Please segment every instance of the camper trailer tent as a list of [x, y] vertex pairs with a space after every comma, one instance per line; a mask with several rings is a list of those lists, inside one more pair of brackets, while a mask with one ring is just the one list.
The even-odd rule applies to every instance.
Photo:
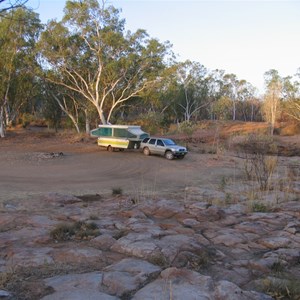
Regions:
[[98, 137], [98, 145], [106, 148], [107, 150], [112, 151], [115, 149], [123, 150], [124, 149], [139, 149], [141, 141], [145, 138], [149, 136], [148, 134], [143, 131], [140, 126], [126, 125], [99, 125], [98, 128], [91, 131], [91, 135]]

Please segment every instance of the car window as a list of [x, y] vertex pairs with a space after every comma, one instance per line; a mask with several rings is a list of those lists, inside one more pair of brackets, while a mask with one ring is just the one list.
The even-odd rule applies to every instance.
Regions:
[[164, 144], [162, 140], [157, 140], [157, 146], [164, 146]]
[[147, 143], [149, 139], [150, 138], [146, 138], [141, 142], [146, 143]]
[[149, 144], [155, 145], [156, 139], [150, 139]]
[[171, 146], [172, 145], [176, 145], [176, 144], [173, 140], [169, 139], [166, 139], [165, 141], [164, 139], [165, 145]]

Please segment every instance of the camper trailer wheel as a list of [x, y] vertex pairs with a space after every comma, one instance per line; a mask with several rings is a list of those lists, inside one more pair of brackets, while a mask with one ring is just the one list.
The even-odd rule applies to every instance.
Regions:
[[143, 150], [144, 155], [150, 156], [148, 155], [150, 155], [150, 151], [148, 147], [145, 147]]
[[114, 151], [114, 149], [110, 144], [107, 148], [107, 151], [112, 152]]

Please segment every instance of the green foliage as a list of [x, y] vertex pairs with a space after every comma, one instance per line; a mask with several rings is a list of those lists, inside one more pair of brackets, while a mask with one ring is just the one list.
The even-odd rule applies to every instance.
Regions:
[[141, 125], [144, 129], [146, 131], [151, 134], [156, 134], [159, 132], [162, 134], [167, 131], [168, 127], [169, 127], [169, 123], [160, 112], [149, 112], [139, 116], [139, 120], [138, 120], [134, 123]]
[[229, 97], [225, 96], [222, 96], [221, 98], [216, 101], [213, 105], [212, 111], [218, 120], [230, 120], [232, 117], [232, 101]]
[[195, 124], [189, 121], [184, 121], [179, 124], [179, 132], [184, 134], [188, 136], [189, 137], [191, 137], [193, 133], [197, 127]]
[[[26, 113], [34, 115], [41, 110], [50, 127], [57, 129], [61, 124], [61, 109], [69, 118], [63, 125], [68, 128], [75, 126], [78, 132], [86, 126], [86, 120], [91, 120], [96, 127], [100, 121], [140, 123], [151, 133], [166, 133], [171, 123], [198, 121], [204, 119], [224, 120], [233, 119], [256, 121], [262, 119], [262, 100], [255, 98], [254, 87], [245, 80], [239, 80], [235, 74], [227, 74], [221, 70], [208, 71], [201, 63], [187, 60], [183, 62], [175, 63], [169, 42], [160, 43], [156, 38], [150, 38], [145, 29], [130, 33], [125, 31], [125, 20], [120, 18], [120, 11], [107, 3], [94, 0], [67, 1], [62, 21], [51, 20], [43, 29], [37, 14], [24, 8], [20, 8], [2, 13], [0, 17], [0, 95], [0, 108], [4, 108], [5, 115], [0, 122], [8, 121], [8, 125], [14, 124], [22, 114]], [[298, 121], [300, 117], [299, 94], [300, 83], [290, 76], [282, 78], [276, 70], [271, 70], [265, 73], [267, 91], [265, 99], [265, 116], [273, 132], [276, 119], [280, 111], [277, 104], [283, 104], [283, 112], [280, 116]], [[62, 106], [50, 102], [54, 95], [60, 102]], [[184, 128], [185, 134], [190, 135], [189, 128]], [[44, 85], [45, 78], [51, 85]], [[137, 116], [141, 116], [141, 120], [137, 120]], [[27, 120], [22, 123], [26, 126]]]
[[193, 62], [189, 60], [177, 64], [175, 70], [174, 74], [170, 83], [170, 87], [173, 92], [173, 109], [176, 114], [176, 116], [179, 121], [185, 121], [189, 122], [193, 120], [196, 121], [201, 115], [203, 110], [209, 105], [211, 101], [209, 93], [209, 86], [210, 82], [208, 70], [204, 66], [197, 62]]
[[23, 128], [26, 128], [29, 124], [30, 126], [30, 123], [34, 121], [34, 116], [31, 114], [27, 113], [23, 113], [20, 118], [19, 120], [21, 123]]
[[126, 101], [138, 96], [154, 82], [165, 66], [164, 59], [168, 53], [170, 47], [168, 43], [162, 44], [155, 39], [149, 39], [145, 30], [139, 30], [134, 33], [125, 32], [124, 27], [125, 20], [120, 19], [118, 10], [111, 6], [105, 7], [100, 5], [98, 1], [90, 0], [82, 1], [68, 1], [65, 10], [65, 14], [61, 22], [53, 21], [49, 23], [40, 40], [40, 47], [42, 56], [51, 69], [46, 75], [50, 82], [63, 86], [70, 91], [77, 93], [83, 100], [92, 104], [98, 113], [102, 123], [110, 120], [114, 111]]
[[268, 209], [266, 205], [262, 203], [256, 202], [255, 201], [252, 205], [252, 207], [251, 207], [253, 212], [261, 212], [263, 213], [268, 212]]
[[44, 97], [44, 103], [42, 111], [42, 113], [48, 124], [48, 127], [53, 128], [57, 131], [60, 125], [62, 116], [62, 111], [59, 106], [55, 100], [49, 97]]
[[24, 8], [18, 8], [18, 9], [4, 13], [0, 17], [0, 39], [1, 43], [0, 52], [0, 95], [0, 108], [5, 106], [6, 119], [9, 123], [13, 123], [22, 113], [32, 113], [38, 106], [38, 96], [40, 92], [40, 83], [37, 76], [41, 72], [37, 62], [36, 41], [42, 28], [37, 14]]

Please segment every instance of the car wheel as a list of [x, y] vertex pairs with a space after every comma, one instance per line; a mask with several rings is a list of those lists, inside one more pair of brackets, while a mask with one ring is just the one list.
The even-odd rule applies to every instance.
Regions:
[[114, 151], [114, 149], [110, 144], [107, 148], [107, 151], [112, 152]]
[[167, 151], [165, 154], [165, 158], [169, 160], [172, 160], [174, 158], [174, 154], [170, 151]]
[[144, 155], [150, 156], [148, 155], [150, 155], [150, 151], [148, 147], [145, 147], [143, 150]]

